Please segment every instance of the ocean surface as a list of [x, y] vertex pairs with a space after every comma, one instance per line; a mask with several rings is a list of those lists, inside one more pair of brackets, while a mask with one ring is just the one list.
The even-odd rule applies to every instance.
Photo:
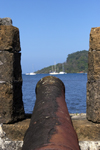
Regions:
[[[87, 74], [79, 73], [67, 73], [69, 74], [57, 75], [54, 76], [58, 77], [60, 79], [61, 79], [65, 86], [65, 99], [68, 109], [69, 113], [86, 113], [86, 88], [87, 78]], [[23, 81], [22, 90], [23, 94], [23, 98], [25, 113], [32, 113], [33, 111], [34, 106], [36, 98], [35, 89], [37, 82], [42, 78], [49, 75], [50, 74], [39, 74], [35, 75], [22, 75]]]

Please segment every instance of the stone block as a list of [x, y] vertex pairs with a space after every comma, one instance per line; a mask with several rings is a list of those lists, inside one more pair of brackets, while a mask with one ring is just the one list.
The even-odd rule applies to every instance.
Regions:
[[92, 28], [90, 34], [90, 47], [89, 51], [94, 51], [92, 50], [100, 51], [100, 27], [95, 27], [97, 28]]
[[4, 81], [11, 82], [15, 80], [20, 81], [22, 81], [22, 73], [20, 61], [21, 57], [21, 53], [13, 53], [6, 51], [0, 51], [0, 81]]
[[12, 21], [11, 18], [7, 18], [9, 17], [5, 18], [0, 18], [0, 25], [12, 25]]
[[0, 25], [0, 51], [6, 51], [7, 50], [11, 52], [19, 52], [21, 50], [20, 45], [19, 33], [19, 29], [13, 26]]
[[92, 82], [94, 81], [89, 82], [88, 80], [87, 85], [87, 111], [86, 109], [87, 113], [87, 119], [93, 122], [100, 123], [100, 80], [95, 80], [97, 81]]
[[[79, 142], [80, 141], [100, 141], [100, 125], [99, 123], [95, 123], [91, 122], [86, 119], [86, 114], [70, 114], [74, 128], [77, 134]], [[29, 125], [31, 120], [31, 116], [22, 121], [14, 123], [15, 124], [3, 124], [3, 130], [6, 134], [6, 137], [14, 141], [18, 141], [16, 140], [22, 141], [24, 139], [25, 133], [26, 133], [28, 128], [29, 128]], [[86, 150], [85, 148], [84, 150]]]
[[92, 51], [90, 52], [89, 50], [88, 55], [88, 79], [89, 81], [94, 80], [100, 80], [100, 51]]
[[5, 83], [0, 83], [0, 123], [12, 123], [17, 121], [20, 120], [24, 119], [25, 114], [24, 111], [23, 103], [22, 98], [22, 82], [14, 82], [10, 83], [4, 82]]

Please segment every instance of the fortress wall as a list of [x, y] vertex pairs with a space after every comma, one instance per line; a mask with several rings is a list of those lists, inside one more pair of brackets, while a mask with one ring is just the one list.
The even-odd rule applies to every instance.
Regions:
[[90, 46], [88, 54], [88, 73], [87, 90], [87, 109], [86, 111], [87, 119], [93, 122], [100, 123], [100, 27], [96, 27], [98, 28], [92, 28], [90, 34]]
[[22, 72], [20, 63], [21, 57], [21, 55], [20, 50], [21, 52], [20, 44], [19, 33], [19, 29], [11, 25], [12, 21], [10, 18], [2, 18], [4, 19], [0, 19], [0, 123], [12, 123], [20, 119], [23, 119], [25, 115], [24, 110], [22, 98]]

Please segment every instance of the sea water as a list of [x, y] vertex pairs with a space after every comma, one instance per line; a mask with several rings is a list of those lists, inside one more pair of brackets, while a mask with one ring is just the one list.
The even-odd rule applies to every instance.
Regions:
[[[64, 74], [54, 75], [57, 77], [64, 83], [65, 87], [65, 99], [68, 109], [69, 113], [86, 113], [86, 88], [87, 78], [87, 74], [81, 73], [67, 73], [69, 74]], [[23, 101], [24, 105], [25, 113], [32, 113], [33, 111], [34, 106], [36, 99], [35, 88], [38, 81], [42, 78], [49, 75], [50, 74], [37, 74], [35, 75], [22, 75], [23, 81], [22, 89], [23, 95]]]

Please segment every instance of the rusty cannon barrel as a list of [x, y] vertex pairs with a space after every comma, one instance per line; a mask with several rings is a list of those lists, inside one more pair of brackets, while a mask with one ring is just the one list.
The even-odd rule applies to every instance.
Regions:
[[62, 81], [59, 79], [53, 76], [48, 76], [43, 78], [37, 83], [36, 90], [36, 100], [32, 116], [29, 127], [26, 133], [24, 138], [24, 142], [22, 150], [79, 150], [79, 148], [77, 136], [72, 124], [66, 104], [65, 99], [65, 87]]

